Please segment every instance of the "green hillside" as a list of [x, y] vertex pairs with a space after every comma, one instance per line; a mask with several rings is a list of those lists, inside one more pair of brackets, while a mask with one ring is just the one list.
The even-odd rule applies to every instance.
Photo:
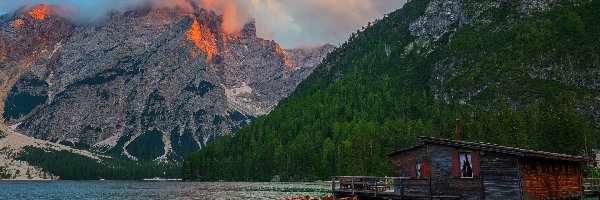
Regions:
[[328, 179], [333, 175], [367, 175], [390, 176], [392, 169], [387, 153], [416, 144], [415, 137], [421, 135], [449, 138], [453, 136], [455, 118], [463, 119], [463, 139], [496, 143], [504, 145], [572, 154], [581, 154], [600, 145], [600, 93], [598, 89], [600, 80], [600, 0], [561, 4], [549, 0], [544, 8], [528, 7], [529, 1], [498, 1], [466, 0], [454, 5], [441, 1], [411, 0], [402, 8], [367, 26], [330, 54], [309, 78], [271, 113], [242, 128], [232, 137], [223, 137], [188, 157], [183, 164], [184, 180], [224, 180], [267, 181], [277, 174], [284, 180], [305, 180]]

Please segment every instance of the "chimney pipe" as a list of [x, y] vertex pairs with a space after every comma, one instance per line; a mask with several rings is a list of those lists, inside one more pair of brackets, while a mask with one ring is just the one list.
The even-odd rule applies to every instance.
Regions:
[[456, 140], [461, 140], [461, 121], [460, 119], [456, 119], [456, 124], [455, 128]]

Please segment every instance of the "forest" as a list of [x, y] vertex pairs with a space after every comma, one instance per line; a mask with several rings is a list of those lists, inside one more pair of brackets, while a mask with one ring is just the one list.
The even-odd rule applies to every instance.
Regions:
[[[181, 177], [181, 168], [176, 165], [170, 165], [158, 164], [148, 161], [133, 161], [126, 158], [118, 157], [111, 157], [103, 158], [99, 161], [91, 158], [66, 151], [48, 151], [36, 148], [28, 147], [15, 159], [26, 161], [32, 165], [44, 169], [43, 174], [39, 174], [39, 177], [50, 179], [55, 179], [58, 177], [64, 180], [98, 180], [102, 179], [111, 180], [141, 180], [147, 178], [177, 178]], [[29, 171], [19, 172], [31, 176]]]
[[[416, 0], [407, 3], [403, 8], [388, 15], [351, 35], [350, 39], [330, 54], [308, 79], [302, 83], [294, 93], [269, 114], [242, 128], [233, 136], [225, 136], [186, 158], [183, 167], [183, 178], [187, 180], [203, 180], [268, 181], [276, 175], [287, 181], [327, 180], [333, 175], [361, 175], [390, 176], [392, 168], [387, 153], [416, 144], [416, 135], [453, 138], [455, 120], [460, 118], [463, 124], [462, 135], [464, 140], [490, 142], [508, 146], [578, 155], [590, 155], [592, 149], [600, 147], [600, 121], [592, 108], [599, 109], [596, 98], [600, 98], [600, 92], [595, 88], [567, 80], [574, 74], [597, 71], [600, 67], [600, 23], [600, 3], [596, 0], [582, 6], [564, 5], [526, 17], [515, 17], [515, 3], [505, 2], [497, 9], [488, 11], [481, 16], [492, 19], [489, 23], [465, 25], [426, 45], [413, 44], [418, 38], [410, 34], [408, 26], [425, 12], [428, 1]], [[537, 72], [526, 66], [537, 66], [558, 65], [547, 77], [532, 75]], [[454, 74], [459, 76], [449, 76], [442, 86], [436, 85], [437, 75]], [[452, 71], [445, 74], [437, 69], [439, 65], [453, 66]], [[598, 171], [587, 172], [591, 175], [599, 176]], [[474, 89], [482, 85], [486, 87], [481, 91]], [[450, 93], [447, 99], [440, 91]], [[467, 6], [474, 1], [464, 1]]]

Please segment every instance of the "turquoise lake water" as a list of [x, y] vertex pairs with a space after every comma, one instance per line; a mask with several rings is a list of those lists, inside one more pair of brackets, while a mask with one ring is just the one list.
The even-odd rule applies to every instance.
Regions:
[[329, 193], [331, 186], [326, 183], [257, 183], [235, 182], [193, 182], [171, 181], [0, 181], [0, 200], [25, 199], [118, 199], [155, 199], [159, 200], [182, 199], [278, 199], [282, 197], [296, 197], [309, 195], [315, 197], [322, 196]]

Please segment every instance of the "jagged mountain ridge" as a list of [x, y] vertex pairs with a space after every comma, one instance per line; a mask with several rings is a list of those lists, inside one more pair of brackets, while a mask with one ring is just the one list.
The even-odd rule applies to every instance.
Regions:
[[254, 23], [249, 23], [238, 33], [223, 33], [221, 26], [221, 15], [200, 8], [192, 12], [176, 9], [156, 9], [140, 8], [121, 13], [116, 12], [96, 23], [78, 25], [65, 18], [52, 6], [40, 5], [21, 9], [13, 14], [7, 14], [0, 17], [0, 70], [6, 97], [3, 115], [7, 123], [18, 124], [17, 131], [33, 137], [79, 147], [125, 155], [132, 159], [155, 160], [165, 161], [182, 156], [199, 148], [213, 138], [226, 134], [256, 117], [270, 112], [277, 103], [294, 89], [298, 83], [309, 75], [314, 67], [333, 47], [329, 45], [309, 50], [283, 50], [276, 42], [257, 38]]

